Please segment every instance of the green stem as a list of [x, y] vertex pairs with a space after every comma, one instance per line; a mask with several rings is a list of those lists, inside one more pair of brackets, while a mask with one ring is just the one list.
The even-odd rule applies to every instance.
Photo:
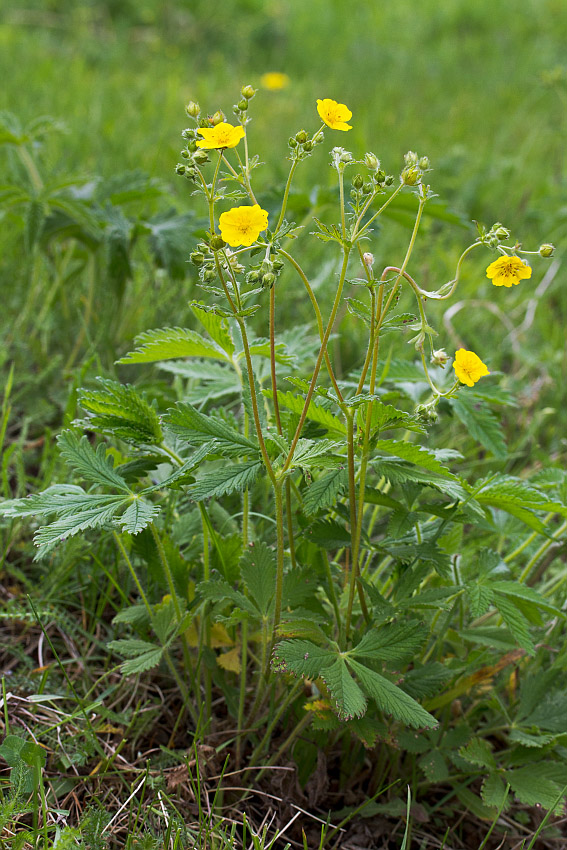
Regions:
[[518, 579], [520, 583], [524, 583], [535, 565], [550, 547], [556, 542], [558, 537], [566, 531], [567, 527], [567, 520], [554, 532], [550, 539], [546, 540], [537, 550], [529, 561]]
[[212, 236], [215, 232], [214, 209], [215, 193], [215, 189], [221, 162], [223, 157], [223, 151], [221, 148], [212, 181], [210, 193], [208, 195], [209, 216], [210, 230]]
[[269, 315], [269, 330], [270, 352], [270, 368], [274, 411], [278, 433], [280, 435], [282, 435], [282, 430], [277, 387], [276, 365], [275, 352], [275, 285], [270, 288]]
[[[203, 509], [201, 515], [203, 538], [203, 581], [209, 581], [210, 577], [209, 529]], [[212, 685], [211, 674], [207, 664], [203, 664], [204, 672], [205, 710], [207, 720], [211, 717]], [[210, 650], [211, 642], [211, 628], [207, 603], [205, 603], [202, 614], [204, 634], [204, 640], [206, 648]]]
[[32, 157], [26, 148], [22, 146], [18, 146], [17, 151], [19, 157], [26, 169], [30, 178], [30, 180], [37, 194], [41, 193], [44, 187], [43, 181], [35, 163]]
[[275, 508], [277, 541], [277, 565], [276, 578], [275, 601], [274, 617], [272, 629], [272, 647], [276, 640], [276, 631], [280, 621], [281, 613], [283, 586], [284, 564], [284, 524], [283, 515], [282, 486], [283, 482], [280, 478], [274, 485]]
[[249, 172], [248, 146], [246, 134], [244, 138], [245, 160], [245, 166], [242, 162], [236, 148], [235, 153], [237, 158], [244, 178], [247, 191], [254, 204], [257, 204], [257, 200], [252, 190], [250, 181]]
[[286, 184], [280, 213], [274, 232], [274, 237], [276, 236], [283, 222], [286, 210], [290, 189], [293, 177], [299, 161], [295, 159], [292, 164], [290, 170]]

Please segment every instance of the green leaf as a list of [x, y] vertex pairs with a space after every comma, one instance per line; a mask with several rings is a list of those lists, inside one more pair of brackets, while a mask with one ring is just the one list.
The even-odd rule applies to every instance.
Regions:
[[262, 614], [267, 614], [274, 596], [276, 584], [276, 560], [274, 551], [263, 542], [249, 543], [241, 559], [241, 576], [251, 597]]
[[272, 665], [275, 671], [290, 672], [297, 676], [314, 678], [319, 676], [321, 671], [332, 665], [337, 658], [336, 652], [326, 647], [318, 646], [308, 640], [291, 639], [282, 641], [275, 646], [272, 658]]
[[126, 442], [159, 445], [163, 439], [158, 416], [153, 407], [129, 384], [123, 385], [117, 382], [99, 377], [98, 381], [101, 389], [90, 390], [82, 388], [79, 392], [79, 399], [81, 406], [92, 414], [88, 421], [88, 427], [106, 434], [111, 434]]
[[186, 274], [187, 262], [187, 242], [191, 235], [191, 224], [194, 217], [192, 213], [178, 214], [174, 208], [159, 213], [144, 223], [149, 229], [149, 243], [158, 267], [166, 270], [171, 278], [182, 281]]
[[459, 750], [459, 755], [467, 761], [472, 764], [488, 768], [496, 768], [496, 762], [489, 744], [486, 740], [478, 737], [473, 737], [466, 745]]
[[320, 674], [328, 689], [334, 703], [334, 709], [341, 720], [350, 720], [361, 717], [366, 713], [367, 701], [362, 691], [349, 672], [343, 657], [336, 657], [335, 661], [329, 666], [324, 668]]
[[257, 445], [219, 417], [201, 413], [196, 408], [189, 404], [180, 402], [176, 407], [168, 410], [163, 418], [164, 425], [178, 437], [194, 445], [207, 443], [214, 439], [217, 451], [230, 457], [248, 454], [258, 455]]
[[191, 302], [190, 306], [195, 316], [201, 323], [209, 335], [220, 348], [227, 354], [230, 359], [234, 353], [235, 347], [226, 318], [217, 315], [214, 311], [203, 304], [196, 302]]
[[[404, 441], [388, 439], [389, 440], [377, 440], [374, 447], [377, 452], [384, 452], [415, 464], [440, 475], [458, 481], [458, 478], [455, 476], [438, 460], [433, 452], [420, 446]], [[381, 462], [380, 458], [373, 458], [373, 462], [379, 466]]]
[[565, 618], [567, 614], [548, 602], [543, 596], [534, 589], [527, 585], [523, 584], [518, 581], [496, 581], [491, 584], [492, 589], [499, 594], [503, 594], [513, 601], [515, 600], [527, 602], [532, 604], [556, 617]]
[[456, 399], [450, 399], [449, 401], [454, 412], [465, 426], [469, 434], [480, 443], [497, 458], [505, 458], [507, 454], [507, 449], [503, 432], [500, 423], [484, 402], [478, 398], [470, 399], [462, 394]]
[[197, 587], [197, 591], [200, 597], [204, 600], [217, 602], [222, 601], [230, 601], [236, 605], [241, 610], [246, 612], [255, 618], [259, 617], [259, 611], [256, 605], [243, 594], [235, 589], [225, 581], [222, 580], [218, 581], [211, 581], [201, 582]]
[[[271, 358], [271, 348], [269, 339], [260, 338], [256, 338], [250, 341], [249, 349], [251, 355]], [[293, 365], [295, 359], [291, 354], [287, 353], [287, 348], [284, 343], [280, 342], [275, 344], [274, 350], [276, 362], [287, 366]], [[240, 360], [244, 355], [243, 351], [238, 354]]]
[[187, 496], [197, 502], [211, 498], [217, 498], [236, 491], [242, 491], [249, 487], [253, 484], [263, 468], [262, 461], [252, 461], [221, 468], [205, 474], [196, 482], [187, 488]]
[[44, 203], [39, 200], [31, 200], [26, 209], [25, 224], [25, 240], [27, 252], [31, 251], [39, 239], [44, 226], [46, 215], [46, 208]]
[[367, 632], [359, 643], [350, 653], [357, 658], [402, 663], [416, 655], [427, 638], [428, 630], [421, 624], [416, 621], [411, 621], [406, 623], [393, 623], [379, 629], [373, 629]]
[[214, 342], [206, 339], [195, 331], [177, 327], [151, 330], [143, 333], [136, 337], [135, 342], [136, 348], [117, 361], [118, 364], [147, 363], [185, 357], [195, 357], [210, 358], [218, 360], [229, 360], [227, 354]]
[[127, 532], [133, 535], [140, 533], [160, 512], [160, 506], [152, 504], [138, 497], [137, 497], [121, 516], [119, 522], [123, 531]]
[[38, 553], [38, 557], [42, 557], [46, 548], [88, 529], [95, 528], [101, 528], [112, 520], [121, 507], [125, 505], [127, 500], [120, 496], [113, 497], [104, 497], [96, 507], [92, 506], [93, 502], [85, 501], [85, 505], [92, 505], [74, 513], [68, 513], [49, 525], [41, 527], [34, 535], [34, 543], [44, 551]]
[[504, 772], [504, 778], [510, 785], [512, 790], [519, 801], [530, 806], [541, 806], [546, 809], [555, 809], [562, 810], [563, 806], [560, 798], [562, 787], [545, 775], [546, 765], [544, 761], [539, 763]]
[[562, 505], [548, 500], [546, 496], [523, 480], [507, 475], [497, 475], [489, 478], [485, 481], [476, 482], [475, 489], [476, 500], [482, 505], [487, 505], [504, 511], [516, 517], [533, 529], [546, 536], [550, 537], [550, 531], [533, 512], [537, 510], [556, 511], [562, 514], [565, 510]]
[[436, 719], [430, 714], [411, 697], [389, 680], [349, 657], [348, 662], [350, 667], [355, 672], [365, 691], [376, 703], [381, 711], [414, 728], [435, 728], [438, 724]]
[[467, 502], [469, 508], [473, 503], [469, 492], [461, 485], [456, 477], [450, 474], [440, 475], [434, 472], [422, 470], [405, 462], [394, 459], [390, 460], [380, 459], [376, 464], [377, 472], [393, 484], [402, 484], [406, 482], [415, 482], [435, 489], [445, 494], [453, 501]]
[[496, 773], [492, 773], [484, 780], [481, 792], [481, 796], [485, 805], [501, 810], [505, 803], [506, 797], [506, 784], [502, 778]]
[[[307, 415], [308, 419], [317, 423], [331, 432], [346, 435], [346, 425], [329, 411], [311, 400], [308, 408]], [[283, 392], [278, 390], [278, 399], [279, 405], [291, 411], [299, 416], [303, 410], [305, 401], [302, 397], [297, 396], [290, 392]], [[272, 398], [272, 393], [268, 389], [263, 392], [267, 397]]]
[[121, 671], [126, 675], [137, 674], [153, 668], [159, 665], [163, 655], [163, 649], [145, 641], [134, 639], [118, 640], [109, 642], [108, 647], [124, 657], [131, 659], [124, 662], [121, 666]]
[[130, 489], [122, 477], [114, 470], [111, 458], [107, 458], [105, 445], [100, 444], [95, 451], [91, 446], [86, 436], [80, 437], [74, 432], [68, 429], [60, 434], [57, 441], [62, 456], [66, 462], [88, 481], [106, 486], [130, 494]]
[[[391, 429], [404, 428], [412, 431], [423, 432], [423, 427], [414, 417], [407, 413], [398, 409], [392, 405], [384, 404], [383, 402], [374, 400], [372, 405], [371, 420], [371, 436], [375, 436], [382, 431]], [[367, 418], [367, 408], [360, 408], [358, 414], [358, 425], [364, 430]], [[386, 447], [385, 451], [390, 451]]]
[[493, 592], [490, 585], [479, 582], [478, 584], [472, 585], [467, 587], [467, 595], [468, 595], [470, 611], [473, 618], [478, 618], [488, 611], [490, 605], [493, 599]]
[[346, 468], [337, 468], [323, 475], [311, 484], [304, 495], [303, 508], [307, 515], [312, 515], [323, 509], [330, 507], [334, 504], [337, 498], [346, 488], [348, 484], [348, 474]]
[[498, 610], [507, 626], [519, 645], [532, 655], [535, 654], [535, 648], [533, 640], [530, 634], [528, 622], [524, 616], [507, 596], [496, 593], [494, 596], [494, 605]]

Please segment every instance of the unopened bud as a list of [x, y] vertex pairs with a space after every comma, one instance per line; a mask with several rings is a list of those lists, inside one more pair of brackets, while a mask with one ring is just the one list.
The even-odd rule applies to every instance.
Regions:
[[356, 174], [353, 179], [352, 183], [354, 188], [357, 189], [361, 189], [363, 185], [364, 181], [362, 176], [360, 174]]
[[418, 161], [418, 155], [412, 151], [408, 151], [404, 156], [404, 160], [407, 166], [417, 165]]
[[346, 150], [341, 153], [339, 158], [340, 162], [346, 163], [350, 163], [351, 162], [353, 158], [351, 153], [350, 152]]
[[209, 122], [214, 126], [215, 126], [225, 121], [225, 117], [222, 111], [218, 110], [210, 117]]
[[258, 271], [254, 270], [252, 270], [247, 274], [246, 279], [247, 283], [252, 284], [257, 283], [260, 279], [260, 275]]
[[190, 101], [185, 108], [187, 115], [193, 118], [197, 118], [200, 114], [200, 107], [198, 103]]
[[385, 178], [384, 182], [386, 186], [391, 186], [394, 182], [394, 177], [391, 175], [387, 175]]
[[303, 144], [303, 147], [304, 151], [308, 152], [312, 151], [313, 147], [313, 142], [309, 140]]
[[410, 186], [415, 185], [419, 181], [421, 176], [421, 172], [419, 168], [415, 167], [411, 167], [403, 170], [401, 176], [403, 183]]
[[215, 280], [216, 276], [216, 275], [215, 271], [211, 269], [208, 269], [204, 271], [203, 276], [203, 280], [206, 282], [211, 282]]
[[241, 92], [242, 96], [248, 100], [252, 99], [257, 91], [250, 85], [246, 85], [241, 88]]
[[210, 239], [209, 245], [212, 250], [215, 251], [221, 250], [225, 244], [221, 236], [217, 234], [213, 234]]
[[308, 134], [305, 130], [301, 130], [299, 131], [298, 131], [295, 137], [298, 143], [302, 144], [306, 142], [308, 138]]
[[380, 166], [380, 162], [378, 158], [371, 152], [366, 152], [364, 159], [364, 163], [366, 167], [370, 169], [377, 170]]
[[431, 358], [431, 364], [443, 368], [451, 359], [444, 349], [439, 349], [433, 351]]
[[284, 263], [280, 260], [279, 259], [275, 259], [272, 264], [272, 266], [275, 271], [279, 271], [284, 267]]
[[289, 147], [293, 149], [297, 148], [298, 143], [296, 139], [294, 137], [290, 137], [288, 141], [288, 143]]
[[193, 155], [193, 159], [196, 164], [202, 165], [208, 162], [208, 153], [204, 150], [197, 150]]
[[186, 166], [182, 163], [178, 163], [176, 167], [176, 173], [179, 175], [184, 175], [186, 171]]
[[238, 109], [242, 111], [246, 111], [248, 108], [248, 101], [247, 99], [243, 99], [238, 102]]
[[262, 286], [265, 288], [271, 288], [276, 280], [276, 276], [271, 272], [267, 272], [269, 273], [264, 274], [262, 278]]
[[428, 170], [430, 166], [430, 161], [428, 157], [424, 156], [419, 159], [418, 164], [420, 168], [424, 171]]
[[539, 253], [541, 257], [548, 258], [552, 256], [554, 252], [555, 248], [553, 244], [549, 243], [543, 243], [539, 248]]
[[495, 236], [500, 240], [507, 240], [510, 236], [510, 231], [499, 222], [494, 224], [492, 229]]
[[384, 171], [382, 169], [378, 169], [374, 176], [374, 180], [378, 183], [382, 183], [386, 180], [386, 176]]
[[190, 156], [190, 152], [187, 150], [182, 150], [180, 153], [183, 158], [188, 159]]
[[191, 261], [194, 265], [199, 266], [203, 264], [205, 258], [203, 253], [199, 251], [195, 251], [190, 254]]
[[372, 183], [368, 181], [367, 181], [363, 183], [362, 190], [364, 194], [369, 194], [373, 191], [374, 187]]
[[365, 252], [363, 255], [363, 259], [364, 263], [368, 268], [372, 267], [374, 262], [374, 258], [373, 254], [369, 252]]

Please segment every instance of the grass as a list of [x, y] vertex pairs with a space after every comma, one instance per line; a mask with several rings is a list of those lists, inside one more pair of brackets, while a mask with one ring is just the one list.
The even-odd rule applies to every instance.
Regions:
[[[510, 293], [505, 313], [494, 304], [482, 261], [470, 260], [458, 303], [434, 316], [450, 343], [490, 352], [491, 371], [501, 370], [521, 405], [501, 413], [510, 451], [502, 470], [519, 475], [564, 464], [567, 417], [566, 290], [563, 279], [566, 196], [565, 152], [567, 77], [564, 55], [567, 21], [561, 0], [531, 0], [519, 8], [512, 0], [467, 2], [369, 3], [227, 0], [217, 3], [70, 3], [63, 13], [57, 3], [30, 1], [24, 9], [12, 4], [0, 25], [0, 75], [7, 81], [2, 105], [26, 123], [49, 114], [67, 126], [31, 149], [46, 180], [72, 175], [108, 188], [119, 174], [132, 192], [134, 170], [144, 174], [136, 194], [111, 202], [127, 221], [129, 274], [113, 277], [111, 219], [103, 216], [112, 189], [96, 197], [100, 244], [67, 257], [64, 240], [37, 251], [25, 251], [26, 217], [20, 208], [4, 210], [0, 238], [0, 273], [5, 301], [1, 363], [6, 380], [0, 427], [4, 499], [39, 491], [66, 478], [53, 438], [77, 416], [77, 390], [99, 374], [132, 380], [132, 372], [113, 364], [140, 331], [165, 324], [195, 325], [186, 301], [200, 294], [192, 267], [158, 258], [146, 223], [171, 208], [180, 216], [196, 208], [187, 185], [174, 175], [185, 119], [182, 106], [191, 98], [229, 115], [242, 83], [256, 84], [264, 70], [285, 70], [292, 84], [281, 92], [261, 92], [254, 101], [251, 132], [257, 140], [274, 139], [262, 149], [264, 204], [270, 205], [269, 185], [286, 181], [283, 158], [287, 137], [303, 126], [314, 130], [314, 99], [329, 96], [350, 104], [355, 130], [338, 140], [362, 156], [367, 139], [390, 173], [408, 148], [429, 156], [434, 168], [431, 183], [458, 218], [491, 224], [498, 217], [528, 244], [557, 243], [556, 261], [537, 267], [530, 301], [519, 290]], [[287, 737], [300, 718], [289, 709], [257, 763], [245, 768], [225, 760], [233, 745], [238, 692], [227, 710], [218, 685], [209, 694], [218, 713], [218, 729], [191, 731], [178, 690], [165, 668], [125, 678], [106, 644], [123, 633], [111, 622], [138, 594], [120, 551], [105, 542], [71, 540], [52, 561], [33, 564], [29, 532], [2, 526], [3, 732], [41, 743], [22, 759], [5, 747], [0, 809], [3, 847], [232, 847], [335, 846], [469, 847], [555, 847], [564, 841], [563, 824], [524, 802], [497, 817], [467, 796], [466, 780], [448, 787], [423, 777], [414, 758], [411, 807], [404, 787], [382, 790], [407, 764], [397, 752], [343, 747], [335, 732]], [[428, 254], [417, 247], [413, 262], [426, 286], [449, 279], [459, 253], [460, 225], [432, 220], [426, 224]], [[289, 203], [298, 219], [335, 196], [325, 152], [318, 149]], [[460, 425], [444, 415], [436, 444], [461, 449], [467, 458], [462, 469], [476, 478], [495, 464]], [[183, 393], [182, 378], [146, 368], [136, 379], [162, 411]], [[552, 543], [536, 560], [535, 581], [544, 593], [561, 586], [565, 555]], [[492, 697], [470, 709], [479, 729], [513, 695], [516, 680], [504, 670]], [[344, 338], [333, 343], [344, 374], [359, 361], [364, 339], [353, 322]], [[289, 275], [280, 314], [289, 326], [310, 320]], [[326, 315], [333, 295], [325, 295], [330, 269], [317, 276], [324, 254], [314, 247], [307, 261]], [[376, 262], [391, 256], [406, 229], [402, 224], [383, 231]], [[204, 221], [196, 215], [178, 226], [188, 256]], [[7, 181], [27, 179], [13, 152], [0, 154]], [[155, 595], [161, 586], [150, 560], [145, 578]], [[527, 543], [528, 562], [539, 553], [538, 540]], [[234, 531], [229, 515], [213, 519]], [[329, 740], [325, 764], [316, 753]], [[260, 784], [249, 780], [258, 771], [265, 770]], [[178, 523], [178, 541], [190, 533]], [[502, 521], [501, 545], [510, 530]], [[327, 788], [325, 776], [341, 777]], [[451, 705], [443, 707], [449, 725]]]

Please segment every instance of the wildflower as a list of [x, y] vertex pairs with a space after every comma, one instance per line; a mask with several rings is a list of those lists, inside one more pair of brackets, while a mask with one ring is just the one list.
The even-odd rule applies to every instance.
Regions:
[[472, 387], [481, 377], [490, 374], [486, 366], [474, 352], [462, 348], [456, 351], [453, 367], [455, 370], [456, 376], [460, 382]]
[[530, 279], [532, 272], [531, 267], [523, 262], [518, 256], [507, 256], [503, 255], [487, 267], [486, 272], [487, 277], [492, 280], [493, 285], [498, 286], [504, 286], [509, 288], [513, 285], [518, 284], [521, 279]]
[[257, 204], [250, 206], [242, 206], [234, 208], [221, 214], [219, 222], [222, 239], [232, 247], [244, 246], [248, 247], [256, 241], [260, 233], [268, 227], [268, 213]]
[[352, 118], [352, 112], [343, 104], [338, 103], [331, 99], [317, 99], [317, 110], [319, 115], [326, 125], [333, 129], [344, 131], [352, 129], [346, 122]]
[[280, 72], [272, 71], [274, 72], [268, 72], [262, 75], [260, 79], [260, 82], [263, 88], [274, 91], [280, 90], [287, 87], [290, 83], [290, 79], [287, 74]]
[[204, 137], [196, 142], [198, 147], [208, 149], [217, 149], [234, 148], [244, 136], [245, 132], [242, 126], [236, 126], [222, 122], [211, 128], [199, 128], [198, 133]]

